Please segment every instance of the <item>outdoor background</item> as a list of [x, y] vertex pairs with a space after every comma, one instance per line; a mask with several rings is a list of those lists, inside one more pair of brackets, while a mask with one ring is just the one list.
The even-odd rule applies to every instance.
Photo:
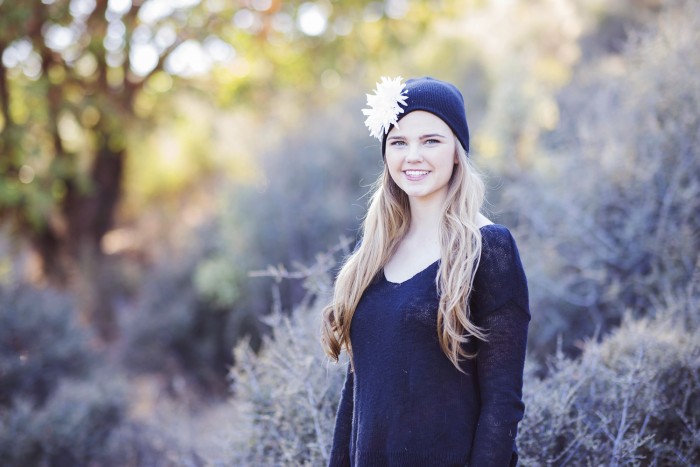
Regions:
[[335, 412], [345, 366], [328, 363], [318, 343], [319, 312], [328, 297], [337, 264], [355, 243], [369, 185], [382, 169], [379, 143], [368, 136], [361, 113], [367, 93], [382, 76], [432, 76], [454, 82], [464, 93], [473, 144], [471, 157], [487, 177], [489, 217], [512, 229], [529, 279], [532, 317], [525, 387], [526, 414], [519, 433], [521, 465], [700, 465], [700, 4], [695, 0], [379, 0], [231, 0], [0, 0], [0, 464], [7, 466], [128, 466], [323, 465], [328, 455]]

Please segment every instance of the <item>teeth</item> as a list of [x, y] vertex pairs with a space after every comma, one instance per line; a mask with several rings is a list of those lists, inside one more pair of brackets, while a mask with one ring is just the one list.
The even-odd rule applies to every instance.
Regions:
[[416, 177], [428, 174], [430, 172], [428, 171], [408, 170], [404, 172], [409, 176]]

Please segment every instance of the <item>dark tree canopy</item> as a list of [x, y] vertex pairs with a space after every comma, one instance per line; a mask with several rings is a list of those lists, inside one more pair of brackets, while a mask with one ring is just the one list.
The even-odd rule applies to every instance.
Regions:
[[277, 0], [228, 2], [206, 1], [53, 0], [33, 1], [0, 0], [0, 175], [0, 220], [8, 221], [16, 232], [28, 240], [40, 257], [45, 278], [64, 286], [76, 281], [91, 292], [84, 307], [105, 338], [114, 333], [113, 315], [105, 297], [108, 291], [99, 282], [103, 254], [100, 241], [113, 226], [122, 193], [127, 157], [149, 157], [145, 154], [129, 154], [127, 142], [134, 129], [142, 129], [162, 112], [167, 90], [187, 87], [205, 91], [224, 105], [262, 105], [287, 88], [302, 93], [318, 86], [320, 81], [337, 79], [338, 73], [357, 73], [357, 59], [369, 50], [374, 53], [400, 45], [404, 30], [378, 9], [371, 25], [374, 34], [346, 37], [353, 28], [366, 28], [365, 20], [379, 4], [366, 6], [366, 1], [302, 3]]

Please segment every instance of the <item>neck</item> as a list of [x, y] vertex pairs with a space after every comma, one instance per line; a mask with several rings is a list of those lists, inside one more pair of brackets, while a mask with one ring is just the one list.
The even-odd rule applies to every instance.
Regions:
[[427, 200], [421, 199], [410, 198], [411, 222], [409, 230], [409, 234], [414, 237], [433, 238], [437, 240], [439, 232], [439, 228], [441, 221], [442, 211], [445, 197], [435, 197]]

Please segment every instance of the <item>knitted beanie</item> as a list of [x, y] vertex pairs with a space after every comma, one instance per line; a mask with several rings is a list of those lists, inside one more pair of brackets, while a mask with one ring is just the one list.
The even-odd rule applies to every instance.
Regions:
[[[449, 83], [429, 77], [410, 79], [406, 81], [406, 104], [403, 108], [403, 112], [398, 115], [398, 122], [412, 111], [421, 110], [429, 112], [437, 116], [449, 126], [468, 154], [469, 148], [469, 133], [464, 104], [463, 96], [455, 86]], [[388, 131], [383, 135], [382, 144], [382, 157], [385, 153], [386, 140], [388, 135]], [[393, 128], [393, 124], [389, 129]]]

